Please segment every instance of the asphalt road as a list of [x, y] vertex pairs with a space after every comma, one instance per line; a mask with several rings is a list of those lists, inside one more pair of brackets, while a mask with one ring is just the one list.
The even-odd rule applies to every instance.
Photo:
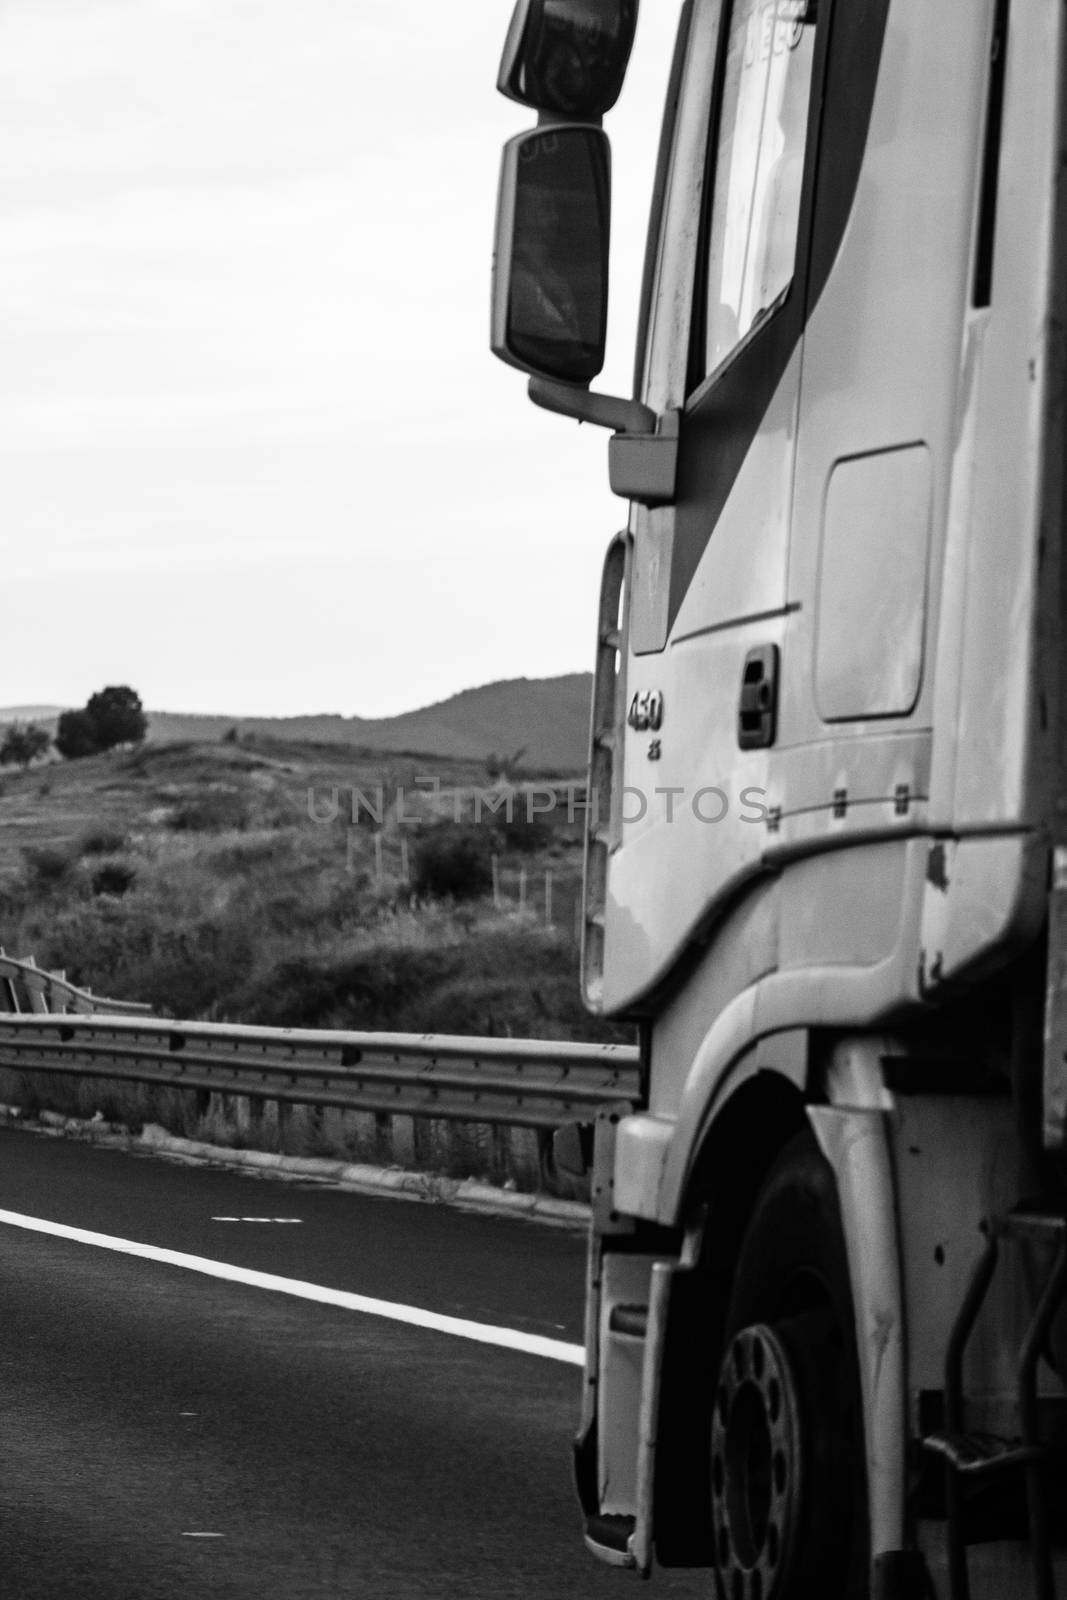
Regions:
[[[581, 1373], [574, 1366], [13, 1227], [0, 1223], [0, 1595], [11, 1600], [197, 1600], [201, 1596], [275, 1600], [364, 1595], [375, 1600], [570, 1600], [574, 1597], [710, 1596], [707, 1574], [660, 1574], [648, 1585], [597, 1564], [582, 1545], [568, 1467]], [[584, 1246], [580, 1236], [541, 1226], [201, 1169], [21, 1132], [0, 1130], [0, 1209], [558, 1341], [580, 1342]]]

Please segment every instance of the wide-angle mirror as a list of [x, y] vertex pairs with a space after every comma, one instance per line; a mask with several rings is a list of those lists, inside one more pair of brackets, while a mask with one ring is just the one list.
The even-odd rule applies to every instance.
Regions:
[[624, 80], [636, 30], [638, 0], [518, 0], [507, 38], [498, 80], [498, 89], [508, 97], [540, 111], [582, 120], [598, 120], [617, 102]]

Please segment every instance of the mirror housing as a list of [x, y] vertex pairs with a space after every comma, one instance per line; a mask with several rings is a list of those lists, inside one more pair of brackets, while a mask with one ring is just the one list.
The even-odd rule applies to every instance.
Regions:
[[497, 87], [507, 97], [541, 112], [581, 121], [598, 121], [618, 101], [634, 41], [639, 0], [517, 0], [505, 45]]
[[610, 145], [601, 129], [580, 125], [543, 126], [519, 135], [504, 146], [501, 174], [493, 275], [491, 349], [501, 359], [525, 371], [570, 384], [589, 384], [603, 368], [606, 347], [610, 229]]
[[673, 409], [656, 418], [654, 429], [637, 432], [617, 431], [609, 441], [609, 480], [612, 493], [650, 508], [672, 504], [676, 498], [681, 413]]

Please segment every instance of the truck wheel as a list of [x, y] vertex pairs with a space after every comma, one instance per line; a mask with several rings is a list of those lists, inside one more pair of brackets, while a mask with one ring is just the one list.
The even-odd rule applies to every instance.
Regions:
[[846, 1252], [833, 1173], [809, 1133], [794, 1137], [772, 1169], [759, 1195], [741, 1249], [728, 1308], [711, 1427], [712, 1511], [719, 1592], [724, 1600], [864, 1600], [868, 1592], [868, 1535], [864, 1437], [855, 1332]]

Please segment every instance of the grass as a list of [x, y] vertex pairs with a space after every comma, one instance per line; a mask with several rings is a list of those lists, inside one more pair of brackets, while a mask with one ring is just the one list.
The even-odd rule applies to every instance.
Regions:
[[[578, 999], [575, 917], [580, 878], [580, 829], [561, 811], [531, 830], [481, 822], [398, 824], [394, 804], [381, 829], [354, 825], [344, 803], [333, 820], [312, 821], [308, 809], [309, 789], [318, 797], [317, 814], [329, 818], [331, 789], [380, 789], [390, 800], [429, 771], [439, 778], [449, 806], [487, 778], [475, 765], [347, 754], [342, 748], [246, 741], [145, 748], [51, 767], [46, 792], [36, 774], [10, 778], [0, 799], [0, 943], [101, 992], [148, 1002], [156, 1011], [178, 1017], [290, 1026], [630, 1040], [630, 1030], [589, 1018]], [[448, 838], [453, 877], [422, 874], [423, 893], [412, 886], [433, 838]], [[552, 871], [554, 928], [544, 922], [544, 872]], [[499, 903], [495, 903], [485, 865], [495, 855]], [[473, 885], [461, 880], [465, 858], [478, 865]], [[526, 888], [527, 915], [517, 914], [520, 873]]]

